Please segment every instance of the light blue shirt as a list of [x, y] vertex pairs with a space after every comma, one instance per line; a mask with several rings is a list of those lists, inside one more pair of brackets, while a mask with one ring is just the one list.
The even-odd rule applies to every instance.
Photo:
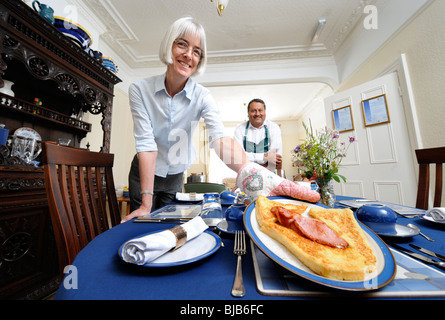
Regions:
[[224, 138], [224, 129], [216, 102], [212, 96], [210, 91], [189, 78], [183, 90], [172, 98], [167, 92], [165, 86], [165, 74], [136, 81], [130, 86], [129, 93], [130, 105], [134, 123], [134, 134], [137, 152], [152, 151], [158, 151], [155, 175], [165, 177], [169, 174], [178, 174], [188, 169], [197, 158], [197, 153], [193, 141], [193, 133], [201, 118], [204, 119], [209, 137], [210, 147], [216, 139]]

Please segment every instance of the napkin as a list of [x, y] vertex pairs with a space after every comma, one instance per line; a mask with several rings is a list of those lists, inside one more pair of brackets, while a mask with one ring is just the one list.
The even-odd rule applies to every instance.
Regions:
[[445, 223], [445, 208], [443, 207], [440, 208], [438, 207], [430, 209], [426, 212], [425, 216], [430, 217], [436, 222]]
[[176, 195], [176, 199], [180, 201], [202, 201], [204, 197], [204, 193], [183, 193], [177, 192]]
[[[138, 265], [142, 265], [154, 260], [177, 246], [177, 239], [175, 235], [172, 231], [174, 229], [168, 229], [157, 233], [153, 233], [139, 238], [132, 239], [123, 244], [122, 257], [125, 262], [133, 263]], [[201, 217], [196, 217], [185, 223], [180, 225], [186, 233], [186, 241], [190, 241], [198, 236], [208, 228], [207, 226]]]

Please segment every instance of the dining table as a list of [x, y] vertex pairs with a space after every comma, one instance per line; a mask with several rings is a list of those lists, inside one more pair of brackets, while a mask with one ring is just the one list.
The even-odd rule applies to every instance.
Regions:
[[[445, 255], [445, 225], [428, 221], [419, 216], [412, 218], [398, 215], [396, 224], [403, 225], [414, 224], [424, 233], [436, 241], [430, 241], [419, 234], [406, 237], [379, 237], [389, 249], [397, 263], [397, 275], [385, 286], [376, 290], [365, 291], [343, 290], [317, 283], [293, 273], [271, 259], [247, 237], [247, 252], [242, 258], [242, 271], [245, 293], [242, 298], [232, 296], [231, 291], [235, 276], [237, 257], [234, 253], [234, 235], [215, 228], [209, 228], [207, 232], [212, 232], [221, 240], [221, 244], [214, 253], [191, 263], [161, 267], [150, 267], [124, 262], [119, 253], [120, 248], [126, 241], [145, 234], [172, 228], [179, 223], [155, 222], [137, 222], [133, 220], [122, 223], [99, 235], [80, 251], [66, 273], [53, 300], [202, 300], [218, 300], [227, 303], [238, 303], [244, 301], [260, 303], [266, 300], [285, 300], [345, 298], [352, 298], [368, 300], [403, 299], [425, 299], [429, 300], [445, 298], [445, 269], [431, 264], [426, 264], [400, 253], [400, 248], [416, 251], [409, 244], [414, 244]], [[358, 199], [355, 197], [337, 196], [335, 208], [343, 208], [342, 200]], [[248, 309], [252, 313], [261, 311]], [[223, 211], [227, 210], [227, 206], [223, 206]]]

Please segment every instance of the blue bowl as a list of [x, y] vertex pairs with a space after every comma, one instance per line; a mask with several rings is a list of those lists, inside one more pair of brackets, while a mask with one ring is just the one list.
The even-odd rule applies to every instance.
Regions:
[[386, 206], [378, 204], [365, 204], [357, 209], [356, 213], [357, 219], [366, 225], [371, 229], [378, 234], [396, 234], [396, 228], [397, 214], [390, 208]]

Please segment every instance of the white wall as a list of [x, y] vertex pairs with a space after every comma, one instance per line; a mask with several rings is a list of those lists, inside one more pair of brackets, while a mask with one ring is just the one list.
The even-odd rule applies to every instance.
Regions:
[[[337, 92], [345, 90], [376, 78], [387, 66], [400, 57], [401, 53], [405, 53], [412, 85], [414, 99], [420, 132], [423, 148], [445, 146], [445, 128], [444, 124], [445, 112], [443, 105], [445, 98], [445, 60], [443, 56], [445, 49], [445, 25], [443, 21], [443, 14], [445, 10], [445, 1], [435, 0], [407, 26], [392, 37], [347, 78], [343, 80]], [[350, 42], [349, 46], [357, 46], [360, 44]], [[352, 68], [344, 66], [343, 70]]]
[[[239, 63], [226, 65], [209, 65], [206, 74], [197, 80], [205, 85], [219, 85], [257, 83], [283, 83], [317, 81], [326, 83], [332, 88], [339, 91], [352, 87], [372, 79], [390, 63], [400, 56], [400, 53], [406, 53], [413, 84], [421, 132], [424, 146], [432, 146], [445, 145], [445, 127], [442, 122], [445, 117], [445, 108], [441, 107], [445, 97], [443, 87], [445, 83], [445, 61], [442, 56], [445, 49], [443, 14], [445, 10], [445, 0], [392, 0], [385, 1], [386, 5], [379, 13], [379, 30], [365, 30], [359, 25], [338, 51], [335, 58], [319, 58]], [[79, 23], [89, 30], [94, 40], [93, 48], [114, 59], [120, 69], [118, 76], [124, 81], [116, 86], [112, 125], [111, 151], [116, 154], [115, 175], [117, 184], [126, 184], [130, 161], [134, 154], [134, 144], [131, 115], [129, 111], [127, 92], [129, 84], [137, 79], [161, 73], [163, 69], [154, 69], [132, 70], [122, 62], [113, 50], [100, 41], [100, 35], [103, 31], [103, 26], [85, 12], [73, 13], [71, 5], [80, 0], [46, 0], [45, 3], [53, 7], [56, 15], [73, 17], [77, 14]], [[315, 100], [296, 125], [283, 123], [283, 128], [289, 138], [285, 148], [294, 147], [301, 134], [301, 121], [307, 122], [310, 117], [314, 126], [321, 126], [324, 120], [322, 116], [323, 112], [317, 112], [322, 106]], [[99, 132], [101, 117], [86, 115], [85, 120], [93, 123], [93, 130], [83, 142], [90, 142], [92, 150], [97, 150], [103, 140]], [[420, 15], [411, 20], [408, 25], [401, 25], [395, 17], [409, 17], [413, 11], [430, 3]], [[292, 173], [292, 168], [287, 171]]]

